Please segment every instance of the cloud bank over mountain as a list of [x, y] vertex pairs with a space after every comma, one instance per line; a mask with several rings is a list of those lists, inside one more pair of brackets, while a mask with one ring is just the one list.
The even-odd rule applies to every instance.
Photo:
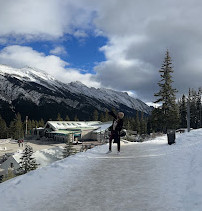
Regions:
[[[202, 62], [201, 58], [202, 48], [200, 44], [202, 40], [201, 14], [202, 4], [199, 0], [169, 1], [156, 0], [152, 1], [126, 0], [105, 0], [101, 1], [97, 0], [67, 0], [61, 1], [53, 0], [35, 1], [27, 0], [13, 1], [15, 0], [1, 1], [0, 14], [0, 63], [16, 66], [28, 65], [37, 67], [46, 71], [58, 78], [68, 82], [70, 81], [79, 80], [89, 86], [103, 87], [107, 87], [119, 90], [130, 91], [139, 97], [147, 101], [154, 100], [153, 93], [157, 91], [157, 83], [160, 79], [158, 71], [161, 67], [166, 49], [168, 49], [173, 59], [174, 73], [173, 78], [175, 82], [174, 85], [179, 91], [179, 96], [183, 93], [187, 93], [189, 87], [198, 88], [201, 84], [202, 71], [201, 70]], [[70, 68], [69, 64], [71, 63], [66, 47], [68, 46], [68, 36], [71, 36], [85, 43], [85, 39], [92, 37], [107, 37], [107, 42], [96, 51], [105, 55], [105, 60], [95, 63], [93, 70], [84, 70], [82, 68]], [[50, 41], [54, 43], [55, 48], [48, 52], [43, 49], [36, 51], [32, 42]], [[58, 40], [66, 40], [66, 45], [57, 44]]]

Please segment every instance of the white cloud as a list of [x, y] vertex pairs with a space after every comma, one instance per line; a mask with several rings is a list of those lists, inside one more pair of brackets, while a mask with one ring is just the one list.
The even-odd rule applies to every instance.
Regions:
[[[189, 1], [159, 0], [150, 1], [146, 0], [101, 0], [66, 0], [62, 1], [54, 0], [18, 0], [20, 1], [10, 0], [5, 1], [1, 0], [0, 15], [0, 43], [6, 43], [5, 38], [9, 39], [8, 35], [18, 37], [18, 40], [43, 39], [47, 40], [59, 38], [68, 33], [80, 39], [85, 38], [89, 31], [96, 36], [104, 36], [108, 38], [108, 43], [100, 49], [106, 55], [106, 61], [102, 62], [95, 67], [96, 74], [95, 77], [88, 74], [82, 75], [79, 70], [68, 70], [76, 73], [75, 78], [80, 77], [86, 81], [92, 78], [100, 82], [102, 86], [114, 88], [120, 90], [134, 90], [137, 95], [143, 99], [149, 101], [154, 101], [153, 93], [158, 90], [157, 83], [160, 79], [158, 71], [163, 61], [164, 54], [167, 48], [169, 49], [173, 59], [175, 88], [179, 89], [179, 94], [187, 92], [189, 87], [198, 88], [201, 84], [202, 73], [201, 69], [202, 63], [201, 57], [202, 47], [200, 44], [202, 41], [202, 31], [201, 16], [202, 2], [198, 0]], [[42, 55], [40, 55], [41, 61], [54, 60], [62, 70], [66, 68], [64, 62], [60, 58]], [[26, 59], [21, 56], [22, 62]], [[20, 57], [18, 61], [20, 64]]]
[[59, 55], [66, 55], [67, 53], [64, 47], [62, 46], [58, 46], [54, 48], [55, 49], [50, 50], [50, 54]]
[[157, 108], [161, 106], [162, 104], [150, 102], [146, 102], [147, 105], [150, 106], [154, 106], [152, 107]]
[[9, 65], [20, 68], [25, 66], [29, 66], [37, 68], [43, 70], [57, 79], [63, 81], [64, 83], [68, 83], [74, 81], [80, 81], [88, 86], [99, 87], [99, 83], [94, 80], [91, 74], [81, 74], [79, 70], [68, 68], [68, 63], [62, 60], [58, 57], [53, 55], [50, 55], [46, 56], [45, 54], [37, 52], [30, 47], [14, 45], [6, 47], [0, 51], [0, 63]]
[[17, 0], [7, 0], [5, 1], [1, 0], [0, 3], [0, 36], [6, 36], [10, 35], [15, 37], [23, 35], [27, 40], [34, 39], [54, 39], [62, 36], [66, 33], [73, 34], [80, 29], [80, 30], [84, 29], [89, 28], [89, 21], [91, 21], [91, 16], [92, 11], [88, 10], [88, 8], [79, 3], [81, 1], [67, 0], [62, 1], [54, 0]]
[[130, 90], [128, 91], [122, 91], [128, 93], [128, 95], [134, 98], [137, 98], [137, 96], [135, 92]]
[[87, 33], [86, 33], [83, 31], [78, 30], [76, 31], [75, 31], [73, 35], [78, 38], [84, 38], [88, 36]]
[[140, 1], [135, 0], [133, 1], [128, 0], [124, 1], [118, 0], [113, 1], [102, 1], [96, 2], [97, 6], [97, 15], [94, 21], [97, 27], [104, 35], [108, 37], [109, 41], [105, 46], [100, 49], [105, 54], [107, 61], [99, 64], [95, 67], [97, 73], [97, 77], [101, 82], [105, 86], [109, 85], [113, 88], [121, 90], [135, 90], [138, 96], [147, 101], [154, 101], [153, 95], [158, 89], [157, 82], [161, 79], [158, 70], [160, 69], [166, 49], [169, 49], [173, 61], [174, 71], [174, 87], [179, 90], [178, 96], [187, 92], [189, 87], [198, 88], [201, 84], [202, 73], [201, 69], [202, 63], [201, 57], [202, 47], [199, 43], [202, 43], [202, 31], [201, 16], [202, 2], [195, 0], [191, 2], [187, 0], [182, 2], [173, 0], [161, 1], [162, 0], [148, 1], [144, 0]]

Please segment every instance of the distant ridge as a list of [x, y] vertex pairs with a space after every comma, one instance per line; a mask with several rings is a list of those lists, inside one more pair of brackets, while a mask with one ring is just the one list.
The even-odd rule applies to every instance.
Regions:
[[107, 109], [115, 108], [117, 110], [123, 110], [127, 115], [134, 116], [137, 110], [149, 115], [152, 109], [152, 108], [147, 105], [139, 99], [135, 99], [127, 94], [126, 92], [120, 92], [104, 88], [90, 88], [78, 81], [67, 84], [61, 82], [50, 75], [40, 70], [31, 67], [27, 67], [19, 69], [10, 67], [5, 65], [0, 65], [0, 99], [1, 115], [8, 121], [14, 117], [15, 113], [20, 112], [24, 118], [27, 114], [31, 119], [38, 119], [43, 118], [46, 120], [51, 119], [55, 119], [59, 112], [63, 118], [67, 115], [72, 118], [76, 115], [82, 120], [87, 120], [92, 118], [92, 114], [95, 109], [102, 113]]

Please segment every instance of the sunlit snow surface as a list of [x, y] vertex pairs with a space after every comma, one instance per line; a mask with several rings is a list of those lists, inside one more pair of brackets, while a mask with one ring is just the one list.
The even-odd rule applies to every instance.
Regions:
[[113, 146], [113, 152], [107, 155], [108, 145], [103, 145], [87, 151], [54, 163], [49, 166], [38, 169], [27, 174], [13, 179], [4, 183], [0, 184], [0, 207], [2, 211], [49, 210], [59, 211], [66, 210], [88, 210], [97, 211], [101, 210], [140, 211], [144, 210], [149, 211], [179, 211], [183, 210], [192, 211], [201, 211], [202, 209], [202, 142], [202, 129], [193, 131], [178, 136], [175, 144], [170, 146], [167, 143], [166, 135], [143, 143], [130, 143], [126, 144], [122, 143], [120, 156], [116, 154], [116, 145]]

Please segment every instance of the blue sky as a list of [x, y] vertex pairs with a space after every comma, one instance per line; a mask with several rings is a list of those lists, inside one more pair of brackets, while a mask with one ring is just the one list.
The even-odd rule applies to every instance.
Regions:
[[84, 38], [80, 39], [70, 35], [64, 35], [63, 39], [61, 42], [60, 40], [45, 42], [32, 42], [28, 44], [25, 44], [31, 47], [36, 51], [46, 53], [44, 54], [49, 55], [51, 50], [56, 46], [63, 46], [65, 51], [59, 55], [61, 59], [69, 63], [68, 67], [83, 70], [83, 72], [87, 71], [87, 72], [95, 74], [93, 69], [96, 64], [100, 62], [105, 61], [105, 57], [104, 53], [99, 50], [99, 49], [107, 43], [107, 39], [106, 37], [98, 36], [94, 36], [90, 35]]
[[[63, 37], [60, 41], [60, 39], [52, 41], [34, 41], [22, 43], [21, 46], [28, 46], [32, 48], [32, 49], [43, 53], [47, 56], [54, 53], [50, 52], [51, 50], [57, 46], [62, 46], [64, 51], [59, 54], [60, 58], [65, 61], [69, 63], [68, 67], [70, 68], [81, 69], [81, 73], [89, 72], [90, 73], [95, 74], [94, 70], [94, 66], [98, 63], [106, 60], [103, 52], [99, 50], [99, 49], [107, 43], [107, 38], [102, 36], [94, 36], [90, 35], [84, 38], [76, 38], [73, 36], [68, 34], [63, 36]], [[0, 45], [0, 50], [8, 46], [6, 43]]]
[[52, 75], [57, 79], [67, 83], [77, 80], [91, 87], [105, 87], [121, 91], [128, 91], [131, 95], [139, 98], [147, 102], [155, 101], [154, 93], [158, 91], [158, 82], [160, 78], [159, 72], [166, 50], [169, 50], [173, 61], [174, 71], [173, 78], [174, 82], [173, 86], [178, 89], [178, 97], [182, 96], [183, 93], [187, 93], [189, 88], [197, 88], [201, 86], [202, 70], [201, 71], [202, 62], [201, 58], [202, 54], [202, 31], [201, 16], [202, 5], [201, 1], [197, 0], [190, 1], [184, 0], [182, 5], [181, 1], [167, 0], [164, 1], [160, 0], [151, 1], [143, 0], [124, 0], [65, 0], [61, 1], [55, 0], [5, 0], [0, 0], [0, 64], [4, 64], [19, 68], [26, 66], [31, 66], [42, 70]]

